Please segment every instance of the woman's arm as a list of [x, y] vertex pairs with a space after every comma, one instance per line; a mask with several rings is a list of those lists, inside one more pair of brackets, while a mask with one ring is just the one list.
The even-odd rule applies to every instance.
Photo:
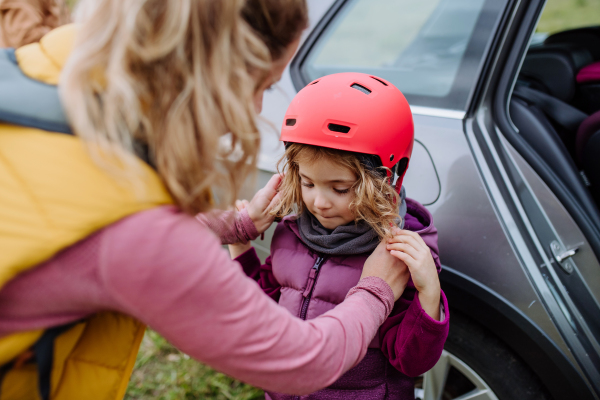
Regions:
[[370, 277], [361, 281], [344, 302], [333, 310], [311, 321], [300, 320], [268, 298], [253, 280], [245, 276], [238, 263], [232, 261], [211, 232], [191, 218], [176, 212], [175, 208], [163, 207], [132, 216], [106, 229], [103, 234], [100, 258], [101, 277], [120, 309], [150, 325], [181, 350], [221, 371], [251, 384], [273, 391], [298, 394], [309, 393], [329, 385], [361, 360], [378, 327], [388, 315], [395, 299], [391, 288], [380, 278]]

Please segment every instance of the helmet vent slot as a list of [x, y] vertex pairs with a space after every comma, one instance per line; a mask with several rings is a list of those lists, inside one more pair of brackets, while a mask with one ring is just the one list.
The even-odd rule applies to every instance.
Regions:
[[342, 133], [347, 133], [349, 132], [351, 128], [347, 126], [336, 124], [330, 123], [329, 125], [328, 123], [328, 128], [330, 131]]
[[405, 157], [401, 159], [396, 165], [395, 171], [398, 176], [398, 177], [402, 177], [407, 168], [408, 162], [409, 161], [407, 157]]
[[380, 79], [376, 77], [372, 76], [369, 76], [373, 79], [381, 83], [385, 86], [387, 86], [389, 85]]
[[318, 80], [317, 80], [313, 82], [309, 85], [314, 85], [318, 83], [320, 81]]
[[296, 119], [287, 119], [286, 122], [286, 126], [295, 126], [296, 122]]
[[372, 92], [371, 90], [357, 83], [355, 83], [351, 85], [351, 87], [364, 93], [368, 95]]

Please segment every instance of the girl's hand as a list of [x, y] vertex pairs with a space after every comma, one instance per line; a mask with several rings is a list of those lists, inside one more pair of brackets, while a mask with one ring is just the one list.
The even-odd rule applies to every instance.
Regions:
[[[258, 191], [250, 202], [242, 199], [243, 207], [248, 209], [248, 213], [254, 224], [259, 234], [264, 233], [270, 226], [274, 220], [273, 216], [269, 215], [270, 210], [279, 202], [280, 196], [277, 191], [282, 178], [281, 174], [275, 174], [262, 189]], [[236, 208], [237, 206], [240, 201], [236, 202]]]
[[366, 260], [362, 271], [361, 278], [372, 276], [381, 278], [390, 286], [394, 294], [395, 301], [399, 299], [406, 287], [410, 276], [409, 271], [406, 265], [398, 259], [392, 256], [386, 249], [386, 242], [384, 239]]
[[429, 248], [423, 240], [417, 233], [406, 230], [402, 230], [395, 228], [393, 237], [387, 240], [387, 248], [392, 256], [397, 258], [405, 263], [409, 270], [414, 284], [419, 294], [419, 300], [424, 311], [435, 320], [439, 320], [440, 316], [439, 310], [440, 306], [440, 293], [441, 289], [437, 270]]

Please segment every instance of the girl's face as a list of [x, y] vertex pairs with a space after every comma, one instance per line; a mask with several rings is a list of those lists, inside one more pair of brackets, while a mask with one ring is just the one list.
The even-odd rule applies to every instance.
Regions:
[[352, 186], [358, 179], [353, 172], [326, 159], [322, 159], [315, 162], [302, 161], [298, 163], [301, 182], [302, 198], [306, 207], [318, 220], [325, 228], [333, 230], [337, 227], [354, 221], [355, 215], [348, 209], [354, 195]]

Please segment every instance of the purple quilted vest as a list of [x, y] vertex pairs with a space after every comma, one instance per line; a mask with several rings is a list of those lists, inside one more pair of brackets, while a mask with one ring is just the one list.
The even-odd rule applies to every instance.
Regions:
[[[274, 276], [281, 286], [281, 293], [279, 304], [301, 319], [312, 319], [330, 310], [343, 301], [348, 291], [358, 283], [364, 263], [370, 254], [346, 256], [325, 256], [315, 253], [302, 243], [296, 221], [291, 218], [286, 218], [277, 226], [271, 245], [272, 268]], [[307, 396], [294, 396], [271, 393], [266, 394], [266, 399], [410, 399], [414, 399], [414, 379], [403, 374], [394, 368], [380, 350], [379, 334], [375, 336], [370, 345], [366, 356], [360, 363], [327, 388]], [[431, 215], [423, 206], [411, 199], [407, 199], [407, 214], [405, 218], [405, 228], [420, 233], [429, 229], [431, 222]], [[437, 235], [433, 237], [421, 236], [429, 246], [434, 246], [437, 254]]]

